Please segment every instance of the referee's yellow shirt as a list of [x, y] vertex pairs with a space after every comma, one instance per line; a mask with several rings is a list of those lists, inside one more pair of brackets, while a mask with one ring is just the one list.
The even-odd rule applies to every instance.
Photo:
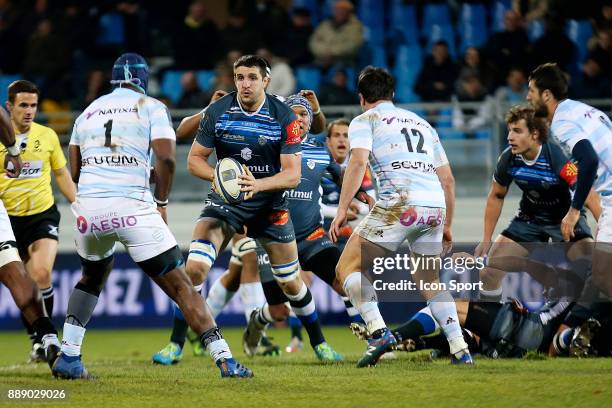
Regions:
[[25, 216], [38, 214], [50, 208], [54, 202], [51, 185], [51, 169], [56, 170], [60, 169], [66, 165], [66, 159], [61, 148], [56, 132], [50, 128], [36, 123], [32, 123], [30, 131], [24, 134], [16, 135], [17, 143], [23, 147], [24, 143], [26, 147], [22, 150], [21, 157], [23, 165], [20, 177], [13, 179], [7, 177], [2, 165], [7, 151], [4, 147], [0, 153], [0, 197], [9, 215], [14, 216]]

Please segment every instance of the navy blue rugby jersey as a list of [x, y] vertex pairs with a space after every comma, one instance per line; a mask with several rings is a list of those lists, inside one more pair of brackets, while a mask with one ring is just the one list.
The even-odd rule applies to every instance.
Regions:
[[296, 189], [288, 190], [286, 194], [288, 199], [291, 218], [295, 232], [296, 240], [300, 241], [308, 237], [310, 233], [323, 226], [323, 222], [320, 208], [322, 189], [321, 185], [322, 179], [326, 176], [339, 181], [341, 173], [341, 168], [333, 159], [326, 148], [314, 139], [307, 139], [302, 144], [301, 182]]
[[[262, 178], [272, 176], [281, 171], [280, 154], [293, 154], [301, 152], [300, 126], [296, 116], [291, 109], [271, 95], [266, 94], [266, 99], [262, 107], [257, 112], [245, 112], [238, 103], [236, 91], [223, 97], [208, 107], [203, 116], [195, 140], [202, 146], [215, 149], [218, 160], [228, 157], [234, 158], [241, 163], [246, 165], [256, 178]], [[258, 209], [272, 205], [276, 208], [283, 205], [285, 201], [282, 190], [277, 192], [262, 192], [255, 194], [253, 198], [237, 205], [246, 209]], [[221, 197], [212, 192], [210, 199], [220, 201]]]
[[513, 180], [523, 193], [520, 203], [519, 217], [523, 219], [533, 221], [540, 224], [559, 224], [567, 212], [571, 204], [571, 189], [575, 184], [577, 177], [577, 168], [565, 155], [559, 146], [554, 143], [543, 143], [539, 156], [532, 162], [528, 162], [520, 155], [513, 155], [510, 146], [500, 155], [494, 175], [494, 181], [505, 187], [509, 187]]

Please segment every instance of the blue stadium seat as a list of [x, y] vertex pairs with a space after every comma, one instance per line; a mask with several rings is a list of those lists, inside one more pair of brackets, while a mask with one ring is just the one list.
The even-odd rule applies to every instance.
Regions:
[[486, 140], [491, 138], [492, 136], [492, 134], [490, 130], [476, 130], [474, 134], [475, 139], [482, 140]]
[[392, 43], [401, 44], [408, 44], [410, 45], [418, 43], [418, 30], [416, 10], [416, 6], [405, 4], [403, 0], [391, 0], [389, 14], [390, 12], [390, 26], [387, 34]]
[[22, 78], [18, 75], [0, 75], [0, 104], [4, 107], [8, 97], [7, 89], [10, 84], [15, 81], [20, 79]]
[[578, 53], [577, 63], [582, 63], [585, 59], [588, 53], [587, 43], [593, 34], [593, 30], [591, 22], [588, 20], [577, 20], [569, 19], [566, 24], [566, 33], [571, 40], [575, 43]]
[[504, 16], [506, 12], [512, 8], [512, 0], [497, 0], [492, 2], [491, 9], [491, 32], [498, 32], [504, 30]]
[[364, 25], [366, 29], [365, 32], [365, 38], [371, 43], [377, 45], [384, 45], [385, 35], [384, 2], [379, 0], [360, 0], [357, 7], [357, 16]]
[[529, 40], [530, 42], [534, 42], [536, 40], [544, 33], [545, 27], [544, 22], [541, 20], [532, 20], [532, 21], [528, 23], [528, 27], [527, 29]]
[[399, 103], [404, 103], [417, 102], [419, 98], [414, 91], [414, 84], [421, 69], [422, 61], [422, 55], [420, 47], [417, 44], [409, 46], [400, 46], [396, 53], [396, 61], [392, 73], [396, 80], [395, 100]]
[[216, 74], [214, 70], [201, 70], [196, 72], [196, 76], [198, 81], [199, 86], [204, 90], [212, 90]]
[[452, 130], [453, 126], [452, 125], [452, 108], [440, 108], [436, 115], [437, 116], [435, 128], [439, 129]]
[[460, 40], [460, 53], [462, 55], [466, 48], [473, 46], [478, 47], [482, 46], [486, 42], [487, 36], [486, 13], [485, 6], [482, 4], [471, 4], [465, 3], [462, 5], [458, 28], [458, 32]]
[[124, 21], [123, 16], [116, 12], [111, 12], [101, 15], [99, 21], [98, 33], [97, 40], [97, 44], [102, 45], [112, 45], [123, 44], [125, 40]]
[[447, 3], [442, 3], [438, 4], [425, 4], [423, 11], [423, 25], [421, 31], [422, 37], [429, 38], [431, 34], [434, 25], [443, 26], [451, 26], [450, 12], [449, 7]]
[[430, 34], [427, 38], [426, 52], [430, 53], [434, 43], [440, 40], [444, 40], [448, 45], [449, 53], [454, 60], [457, 56], [455, 44], [455, 39], [453, 27], [449, 25], [440, 25], [434, 24], [431, 28]]
[[[356, 77], [357, 75], [355, 69], [351, 67], [342, 67], [346, 74], [347, 78], [347, 88], [352, 91], [355, 91], [356, 87]], [[338, 69], [335, 67], [330, 68], [322, 79], [325, 82], [331, 82], [337, 70]], [[304, 89], [303, 87], [299, 89]]]
[[321, 72], [318, 68], [310, 67], [299, 67], [295, 69], [295, 73], [297, 84], [297, 89], [310, 89], [318, 93], [320, 88], [322, 77]]
[[309, 10], [311, 14], [311, 20], [314, 27], [319, 23], [322, 18], [320, 11], [322, 11], [318, 0], [292, 0], [292, 9], [299, 8], [304, 8]]
[[170, 70], [165, 72], [161, 84], [161, 93], [169, 98], [173, 103], [177, 103], [182, 93], [182, 90], [180, 82], [181, 77], [185, 71], [175, 70]]
[[460, 140], [465, 139], [465, 133], [461, 131], [454, 130], [450, 128], [437, 128], [438, 134], [441, 140]]
[[358, 61], [357, 66], [360, 68], [364, 67], [368, 65], [374, 65], [379, 67], [388, 68], [387, 56], [387, 52], [386, 47], [379, 45], [374, 45], [366, 41], [363, 44], [358, 54]]

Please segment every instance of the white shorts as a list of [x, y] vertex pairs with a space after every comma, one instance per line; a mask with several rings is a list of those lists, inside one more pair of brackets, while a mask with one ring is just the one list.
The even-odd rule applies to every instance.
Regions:
[[11, 262], [17, 261], [21, 261], [16, 245], [16, 241], [8, 215], [2, 201], [0, 199], [0, 267], [1, 267]]
[[602, 205], [602, 212], [598, 221], [596, 240], [596, 247], [597, 249], [612, 253], [612, 206], [606, 206]]
[[115, 249], [115, 243], [119, 242], [123, 244], [134, 261], [141, 262], [152, 258], [172, 248], [177, 245], [176, 240], [158, 212], [155, 204], [124, 198], [79, 198], [71, 207], [72, 211], [76, 218], [74, 231], [77, 251], [81, 257], [91, 261], [96, 261], [104, 259], [112, 255]]
[[445, 214], [445, 208], [413, 206], [400, 199], [379, 200], [370, 212], [361, 222], [355, 231], [359, 236], [384, 248], [395, 252], [403, 242], [407, 240], [411, 251], [418, 254], [427, 255], [439, 255], [442, 251], [442, 242]]

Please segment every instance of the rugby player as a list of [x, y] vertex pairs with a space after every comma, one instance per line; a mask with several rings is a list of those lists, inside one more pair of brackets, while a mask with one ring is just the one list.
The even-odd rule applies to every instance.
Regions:
[[[166, 224], [166, 210], [175, 164], [175, 135], [167, 109], [161, 102], [146, 95], [149, 70], [146, 61], [138, 54], [128, 53], [120, 56], [113, 65], [112, 76], [114, 91], [95, 100], [76, 120], [70, 143], [71, 176], [78, 183], [77, 200], [71, 207], [76, 217], [75, 239], [82, 266], [82, 276], [70, 297], [63, 334], [61, 352], [52, 369], [54, 376], [67, 379], [92, 378], [81, 362], [81, 347], [86, 329], [104, 284], [112, 268], [116, 241], [123, 243], [132, 258], [179, 306], [187, 322], [198, 335], [203, 347], [208, 350], [221, 372], [221, 377], [253, 377], [253, 372], [235, 361], [228, 346], [202, 298], [193, 287], [182, 267], [183, 259], [175, 239]], [[155, 154], [155, 190], [152, 196], [149, 185], [151, 153]]]
[[[487, 201], [484, 218], [484, 228], [483, 237], [475, 252], [475, 256], [501, 257], [508, 256], [529, 257], [529, 243], [558, 242], [562, 242], [561, 221], [570, 206], [571, 200], [571, 188], [575, 185], [577, 170], [576, 166], [569, 161], [557, 144], [548, 142], [548, 129], [544, 119], [536, 117], [534, 109], [527, 107], [516, 106], [511, 108], [506, 117], [509, 146], [499, 157]], [[502, 210], [504, 199], [513, 180], [523, 192], [518, 213], [507, 228], [503, 230], [491, 247], [492, 235]], [[583, 211], [571, 237], [571, 242], [580, 244], [571, 246], [568, 250], [567, 256], [571, 261], [582, 262], [580, 259], [590, 255], [591, 249], [587, 243], [592, 241], [591, 232], [586, 220], [586, 215]], [[486, 267], [481, 272], [482, 287], [480, 300], [500, 301], [502, 296], [502, 280], [505, 274], [502, 270]], [[597, 220], [601, 211], [597, 194], [593, 192], [588, 197], [587, 205]]]
[[309, 333], [311, 344], [317, 353], [324, 351], [328, 346], [323, 335], [311, 293], [299, 276], [299, 264], [293, 228], [283, 191], [297, 186], [300, 180], [301, 147], [300, 142], [300, 125], [294, 113], [276, 98], [265, 93], [265, 88], [269, 82], [270, 66], [263, 58], [247, 54], [234, 62], [234, 78], [237, 92], [232, 92], [218, 100], [205, 111], [188, 158], [188, 170], [195, 176], [210, 182], [214, 180], [214, 168], [207, 162], [214, 150], [218, 159], [232, 157], [244, 165], [246, 174], [240, 176], [246, 200], [236, 205], [225, 203], [217, 193], [212, 191], [194, 228], [187, 263], [187, 271], [194, 285], [201, 286], [217, 256], [236, 232], [243, 233], [245, 226], [248, 237], [258, 238], [269, 256], [275, 278], [289, 299], [292, 308]]
[[[39, 101], [39, 91], [35, 84], [24, 80], [18, 80], [9, 85], [7, 106], [18, 144], [22, 148], [21, 157], [24, 165], [18, 178], [0, 178], [0, 192], [14, 232], [20, 256], [24, 263], [26, 270], [40, 288], [47, 315], [51, 317], [53, 312], [54, 294], [51, 276], [58, 246], [60, 214], [55, 204], [51, 186], [51, 172], [52, 170], [59, 189], [70, 204], [75, 200], [76, 189], [66, 165], [66, 161], [57, 134], [51, 128], [34, 123]], [[37, 342], [33, 328], [22, 315], [22, 319], [32, 343], [31, 362], [45, 361], [45, 355], [41, 344]], [[4, 153], [0, 153], [1, 160]]]
[[529, 77], [527, 100], [540, 116], [546, 117], [550, 124], [552, 137], [561, 145], [567, 155], [571, 156], [579, 169], [574, 195], [570, 206], [561, 222], [562, 237], [567, 241], [575, 237], [575, 227], [580, 219], [581, 210], [593, 185], [600, 196], [602, 207], [602, 213], [599, 219], [595, 246], [593, 252], [593, 282], [608, 298], [612, 298], [612, 227], [612, 142], [612, 123], [609, 117], [601, 111], [581, 102], [568, 99], [568, 84], [566, 76], [557, 64], [542, 64], [534, 70]]
[[[377, 177], [380, 198], [349, 239], [336, 268], [336, 273], [353, 305], [358, 309], [372, 336], [368, 343], [368, 349], [358, 362], [357, 367], [374, 366], [381, 356], [397, 342], [387, 327], [379, 311], [376, 293], [370, 282], [361, 275], [362, 249], [370, 256], [387, 251], [395, 252], [403, 241], [408, 240], [412, 256], [424, 261], [412, 272], [414, 282], [439, 282], [439, 273], [434, 262], [427, 261], [428, 257], [439, 257], [443, 250], [443, 242], [448, 246], [452, 241], [451, 228], [454, 204], [454, 180], [451, 169], [436, 131], [423, 119], [411, 112], [395, 107], [392, 101], [394, 93], [394, 79], [386, 70], [369, 66], [360, 72], [357, 88], [363, 113], [352, 120], [348, 130], [351, 154], [344, 178], [337, 214], [330, 227], [330, 237], [336, 242], [341, 226], [346, 222], [348, 205], [359, 189], [370, 155], [373, 170]], [[422, 294], [428, 303], [434, 318], [440, 325], [449, 342], [452, 362], [472, 365], [473, 361], [461, 331], [453, 298], [447, 290], [422, 290]], [[421, 219], [425, 222], [414, 222]]]
[[[34, 281], [26, 271], [22, 261], [21, 261], [8, 215], [4, 207], [3, 200], [0, 200], [0, 282], [8, 288], [17, 306], [21, 312], [25, 320], [33, 329], [35, 336], [35, 341], [40, 344], [45, 354], [45, 358], [51, 366], [54, 362], [59, 352], [60, 346], [56, 331], [50, 319], [45, 313], [45, 309], [40, 297], [39, 289]], [[10, 119], [4, 110], [0, 107], [0, 141], [5, 147], [2, 152], [4, 156], [3, 174], [0, 174], [0, 178], [17, 178], [21, 174], [22, 164], [19, 145], [16, 141]]]

